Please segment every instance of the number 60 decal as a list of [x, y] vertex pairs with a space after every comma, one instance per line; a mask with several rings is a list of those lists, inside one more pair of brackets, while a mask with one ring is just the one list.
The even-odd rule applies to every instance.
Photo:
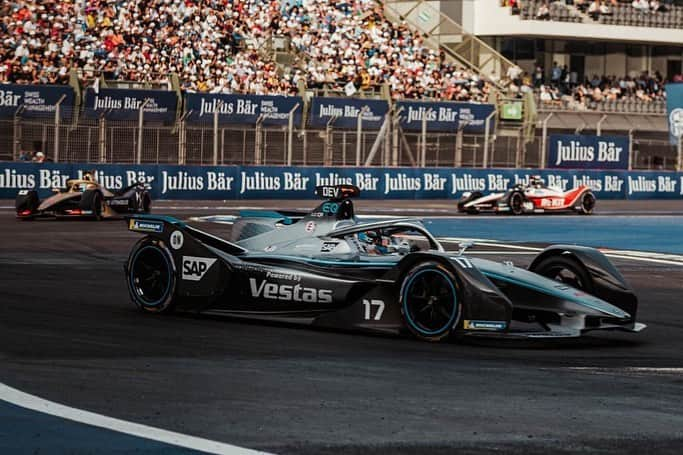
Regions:
[[[363, 299], [364, 313], [364, 320], [372, 320], [379, 321], [383, 313], [385, 307], [385, 303], [381, 300], [375, 299], [367, 300], [369, 299]], [[374, 315], [372, 314], [374, 310]]]

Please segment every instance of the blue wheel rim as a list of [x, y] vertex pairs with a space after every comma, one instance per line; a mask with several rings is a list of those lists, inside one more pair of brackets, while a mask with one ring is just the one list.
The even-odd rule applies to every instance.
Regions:
[[[440, 334], [452, 328], [457, 318], [459, 308], [456, 289], [451, 277], [439, 269], [433, 268], [429, 268], [420, 270], [410, 277], [403, 289], [402, 300], [404, 314], [407, 322], [417, 333], [427, 336], [431, 336]], [[450, 297], [445, 294], [440, 295], [428, 292], [424, 302], [419, 302], [419, 296], [415, 296], [413, 287], [423, 281], [428, 273], [435, 274], [441, 278], [448, 286], [444, 288], [450, 293]], [[445, 320], [445, 323], [438, 324], [437, 328], [430, 329], [423, 326], [419, 321], [424, 319], [426, 311], [431, 311], [433, 315], [440, 312], [441, 320]], [[413, 304], [421, 305], [417, 312], [412, 312], [410, 306]], [[446, 306], [450, 307], [450, 311], [443, 312]], [[426, 299], [432, 300], [432, 304], [428, 304]], [[422, 283], [421, 286], [426, 288], [426, 283]], [[430, 319], [435, 320], [434, 316]]]

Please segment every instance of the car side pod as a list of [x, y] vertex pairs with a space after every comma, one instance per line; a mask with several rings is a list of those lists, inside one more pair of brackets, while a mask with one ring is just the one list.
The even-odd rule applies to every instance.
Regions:
[[552, 245], [543, 250], [531, 263], [529, 270], [543, 276], [563, 282], [609, 303], [629, 314], [628, 320], [620, 321], [605, 319], [587, 321], [585, 330], [611, 328], [639, 332], [645, 328], [644, 324], [636, 323], [638, 300], [633, 290], [621, 274], [603, 253], [594, 248], [571, 245]]
[[133, 247], [124, 267], [128, 289], [131, 299], [141, 310], [150, 313], [163, 313], [172, 311], [178, 302], [187, 297], [201, 297], [210, 298], [222, 294], [229, 284], [230, 270], [227, 262], [221, 259], [228, 255], [238, 255], [247, 251], [239, 246], [194, 228], [175, 218], [161, 215], [136, 214], [125, 218], [129, 231], [145, 234]]

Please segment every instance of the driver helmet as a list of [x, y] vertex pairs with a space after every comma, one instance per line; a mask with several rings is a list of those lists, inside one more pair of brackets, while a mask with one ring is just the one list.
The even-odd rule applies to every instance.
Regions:
[[538, 188], [542, 187], [544, 185], [544, 181], [542, 177], [539, 175], [532, 175], [530, 179], [530, 186], [532, 186]]
[[92, 171], [87, 171], [83, 174], [83, 178], [82, 179], [86, 181], [94, 181], [93, 174], [92, 176]]

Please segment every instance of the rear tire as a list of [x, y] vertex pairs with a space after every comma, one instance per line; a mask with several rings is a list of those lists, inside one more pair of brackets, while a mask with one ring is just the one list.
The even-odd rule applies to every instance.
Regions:
[[459, 322], [460, 316], [459, 285], [454, 273], [439, 263], [430, 261], [417, 264], [408, 271], [403, 279], [399, 296], [404, 323], [413, 335], [419, 339], [427, 341], [439, 341], [447, 338]]
[[172, 256], [168, 250], [160, 241], [144, 237], [132, 250], [128, 260], [126, 269], [127, 273], [126, 277], [129, 293], [132, 300], [142, 311], [149, 313], [167, 313], [172, 311], [175, 303], [176, 271]]
[[102, 220], [103, 204], [103, 198], [101, 193], [98, 191], [92, 196], [92, 206], [91, 211], [92, 209], [94, 219], [98, 221]]
[[594, 195], [591, 191], [587, 191], [582, 195], [581, 200], [581, 206], [580, 213], [586, 215], [592, 214], [596, 203], [596, 199]]
[[531, 271], [538, 274], [573, 287], [588, 293], [592, 294], [594, 290], [592, 279], [588, 271], [579, 261], [571, 257], [559, 256], [550, 256], [539, 262]]
[[517, 192], [513, 192], [509, 198], [508, 204], [510, 208], [510, 212], [514, 215], [519, 215], [523, 214], [524, 209], [523, 207], [524, 199], [521, 193]]

